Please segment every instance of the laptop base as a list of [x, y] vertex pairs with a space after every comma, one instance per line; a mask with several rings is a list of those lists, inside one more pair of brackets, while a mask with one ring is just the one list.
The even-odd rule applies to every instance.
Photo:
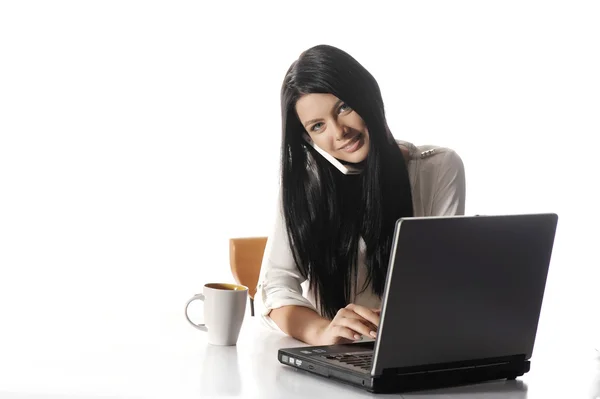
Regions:
[[470, 364], [464, 362], [426, 367], [414, 367], [385, 370], [381, 376], [374, 377], [368, 372], [354, 371], [323, 360], [322, 356], [308, 355], [301, 350], [310, 348], [288, 348], [278, 350], [278, 358], [281, 363], [310, 373], [315, 374], [374, 393], [396, 393], [462, 386], [505, 379], [512, 380], [527, 373], [530, 369], [530, 360], [525, 360], [523, 355], [493, 359], [488, 359], [484, 363]]
[[408, 375], [396, 374], [384, 375], [379, 378], [374, 378], [370, 392], [381, 393], [393, 393], [435, 389], [469, 385], [505, 379], [508, 380], [513, 380], [527, 373], [530, 369], [530, 361], [523, 361], [491, 366], [475, 367], [460, 369], [431, 372], [422, 372]]

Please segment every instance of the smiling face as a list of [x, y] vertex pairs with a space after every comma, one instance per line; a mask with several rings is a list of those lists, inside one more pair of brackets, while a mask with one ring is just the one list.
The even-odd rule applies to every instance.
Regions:
[[332, 94], [311, 93], [302, 96], [296, 103], [296, 111], [301, 123], [312, 140], [316, 145], [337, 159], [351, 163], [359, 163], [366, 159], [369, 149], [369, 135], [366, 125], [360, 116], [342, 101]]

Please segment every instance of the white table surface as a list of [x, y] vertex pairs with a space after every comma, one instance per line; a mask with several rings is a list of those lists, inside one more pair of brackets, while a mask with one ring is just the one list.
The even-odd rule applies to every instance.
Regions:
[[[258, 319], [246, 315], [238, 343], [235, 347], [218, 347], [207, 344], [205, 335], [187, 324], [182, 313], [177, 312], [169, 319], [154, 324], [152, 328], [141, 325], [136, 329], [130, 325], [120, 330], [117, 324], [101, 328], [86, 326], [81, 327], [87, 334], [75, 332], [69, 335], [64, 328], [58, 330], [46, 329], [44, 333], [24, 332], [18, 341], [3, 339], [0, 343], [0, 398], [31, 399], [152, 398], [240, 397], [247, 398], [364, 398], [368, 397], [441, 398], [570, 398], [600, 398], [600, 354], [592, 347], [559, 334], [550, 334], [548, 338], [538, 337], [532, 361], [532, 370], [516, 381], [484, 383], [472, 386], [417, 392], [399, 395], [375, 395], [282, 365], [276, 359], [277, 348], [302, 345], [297, 341], [276, 332], [268, 331], [258, 323]], [[30, 342], [26, 346], [17, 342]]]

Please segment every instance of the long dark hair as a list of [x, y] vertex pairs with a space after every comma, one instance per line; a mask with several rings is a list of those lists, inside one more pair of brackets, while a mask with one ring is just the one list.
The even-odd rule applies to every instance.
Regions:
[[[281, 91], [282, 123], [283, 132], [281, 157], [282, 165], [282, 204], [288, 236], [294, 259], [301, 274], [308, 279], [324, 317], [333, 318], [339, 309], [345, 307], [351, 300], [352, 286], [357, 292], [365, 290], [370, 283], [373, 293], [381, 297], [384, 287], [394, 226], [397, 218], [414, 215], [409, 177], [404, 158], [387, 125], [381, 93], [376, 80], [364, 67], [346, 52], [332, 46], [320, 45], [304, 51], [290, 67], [284, 79]], [[305, 131], [296, 113], [296, 103], [301, 96], [310, 93], [330, 93], [343, 101], [363, 118], [369, 133], [370, 148], [361, 175], [343, 175], [303, 140], [302, 135]], [[366, 244], [367, 281], [364, 287], [356, 287], [359, 243], [361, 236]]]

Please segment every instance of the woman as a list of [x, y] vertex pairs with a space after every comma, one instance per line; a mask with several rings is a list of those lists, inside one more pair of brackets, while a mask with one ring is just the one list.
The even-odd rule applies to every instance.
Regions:
[[290, 67], [284, 79], [281, 94], [283, 136], [282, 141], [282, 173], [280, 207], [274, 229], [267, 242], [255, 300], [258, 315], [271, 327], [312, 345], [326, 345], [357, 340], [365, 336], [376, 337], [379, 314], [395, 222], [401, 217], [464, 214], [465, 180], [463, 164], [459, 156], [450, 149], [430, 146], [417, 147], [408, 142], [395, 140], [387, 125], [381, 93], [374, 77], [350, 55], [332, 46], [320, 45], [305, 51]]

